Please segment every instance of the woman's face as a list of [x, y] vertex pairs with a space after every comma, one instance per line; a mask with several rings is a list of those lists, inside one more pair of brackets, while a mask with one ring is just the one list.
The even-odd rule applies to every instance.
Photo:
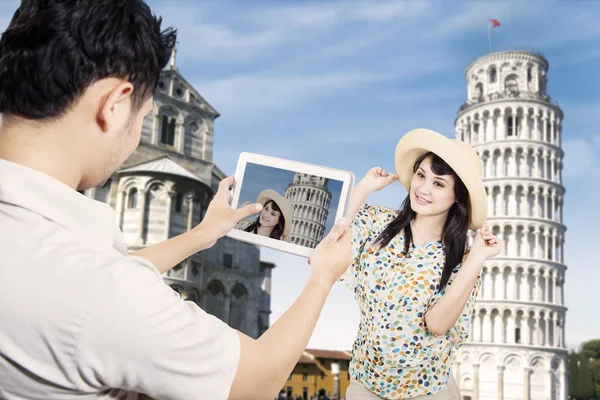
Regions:
[[281, 213], [280, 211], [276, 211], [272, 208], [273, 204], [274, 203], [270, 202], [261, 210], [260, 217], [260, 222], [261, 226], [268, 227], [274, 227], [278, 224]]
[[425, 216], [433, 216], [447, 213], [450, 208], [454, 203], [456, 199], [454, 188], [455, 178], [451, 175], [437, 175], [432, 172], [431, 167], [431, 161], [429, 157], [422, 161], [419, 167], [413, 176], [410, 187], [410, 199], [411, 209], [418, 214]]

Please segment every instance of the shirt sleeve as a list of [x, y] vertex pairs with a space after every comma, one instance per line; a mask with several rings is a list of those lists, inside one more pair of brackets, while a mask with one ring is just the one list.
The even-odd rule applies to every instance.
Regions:
[[383, 206], [363, 204], [359, 209], [350, 224], [350, 228], [352, 231], [352, 248], [353, 262], [338, 280], [343, 286], [354, 292], [362, 264], [361, 260], [366, 256], [364, 249], [368, 247], [394, 218], [396, 214], [395, 210]]
[[[481, 275], [479, 275], [463, 309], [456, 322], [445, 334], [455, 349], [458, 350], [467, 339], [470, 333], [475, 304], [481, 288]], [[428, 305], [428, 309], [432, 308], [444, 295], [453, 282], [454, 278], [467, 257], [469, 252], [469, 248], [467, 248], [464, 253], [463, 258], [461, 263], [455, 267], [451, 275], [445, 288], [434, 295], [431, 299]]]
[[240, 344], [237, 332], [220, 320], [204, 311], [193, 302], [182, 300], [178, 294], [165, 284], [160, 274], [149, 261], [139, 257], [130, 256], [119, 261], [115, 271], [104, 285], [79, 340], [76, 360], [79, 373], [88, 384], [99, 389], [114, 388], [145, 394], [153, 398], [218, 399], [227, 399], [238, 366], [240, 355]]

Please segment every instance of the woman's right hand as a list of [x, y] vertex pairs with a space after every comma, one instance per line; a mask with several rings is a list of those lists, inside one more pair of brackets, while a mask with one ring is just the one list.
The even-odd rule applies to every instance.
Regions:
[[371, 192], [378, 191], [388, 186], [399, 178], [397, 174], [392, 174], [386, 171], [379, 167], [374, 167], [368, 171], [365, 175], [365, 177], [361, 180], [360, 184], [365, 187]]

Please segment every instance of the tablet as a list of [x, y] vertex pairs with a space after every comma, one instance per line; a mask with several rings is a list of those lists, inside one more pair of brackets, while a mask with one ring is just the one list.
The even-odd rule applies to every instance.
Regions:
[[251, 153], [242, 153], [238, 161], [232, 195], [232, 208], [238, 208], [247, 203], [259, 203], [263, 205], [261, 212], [239, 221], [227, 236], [239, 240], [275, 249], [308, 258], [314, 249], [330, 231], [335, 221], [345, 216], [354, 184], [355, 177], [352, 172]]

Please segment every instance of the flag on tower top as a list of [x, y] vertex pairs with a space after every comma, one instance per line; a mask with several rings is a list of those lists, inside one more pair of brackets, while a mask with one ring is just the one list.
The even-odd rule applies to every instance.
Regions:
[[497, 27], [501, 26], [500, 22], [498, 20], [494, 19], [490, 19], [491, 23], [492, 23], [492, 27]]

